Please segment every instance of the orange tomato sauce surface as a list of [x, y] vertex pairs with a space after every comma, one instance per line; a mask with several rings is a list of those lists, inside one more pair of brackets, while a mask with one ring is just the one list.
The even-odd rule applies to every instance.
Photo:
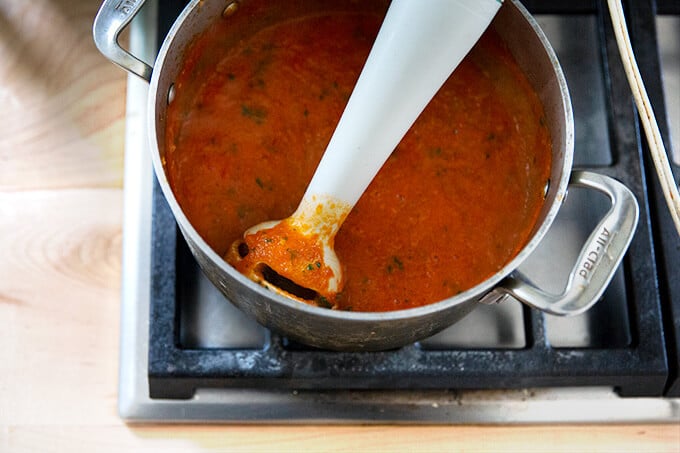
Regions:
[[[345, 287], [334, 302], [337, 309], [359, 311], [386, 311], [415, 307], [440, 301], [473, 287], [499, 271], [528, 241], [541, 209], [551, 164], [551, 143], [540, 101], [500, 38], [490, 29], [456, 70], [392, 154], [346, 220], [335, 239], [335, 248], [345, 273]], [[176, 99], [168, 108], [164, 160], [167, 175], [178, 202], [197, 231], [216, 252], [223, 256], [246, 229], [263, 221], [286, 218], [295, 210], [337, 123], [382, 21], [381, 14], [319, 14], [269, 25], [221, 48], [198, 39], [185, 58], [185, 66], [175, 83]], [[206, 71], [202, 59], [208, 52], [214, 56]]]

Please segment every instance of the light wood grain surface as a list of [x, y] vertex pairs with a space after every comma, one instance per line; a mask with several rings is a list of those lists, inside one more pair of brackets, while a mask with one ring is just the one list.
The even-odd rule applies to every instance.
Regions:
[[373, 451], [396, 450], [425, 451], [680, 451], [680, 427], [676, 425], [469, 427], [443, 426], [415, 427], [377, 426], [130, 426], [121, 421], [116, 413], [120, 293], [123, 148], [126, 75], [99, 55], [91, 41], [91, 26], [99, 0], [0, 0], [0, 233], [0, 452], [146, 451]]

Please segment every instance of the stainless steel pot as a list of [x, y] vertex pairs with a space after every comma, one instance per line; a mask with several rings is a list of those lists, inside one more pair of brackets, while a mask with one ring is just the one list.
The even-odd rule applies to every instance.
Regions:
[[[117, 41], [118, 36], [143, 4], [143, 0], [105, 0], [94, 22], [94, 39], [100, 51], [115, 63], [150, 82], [148, 124], [153, 163], [160, 184], [179, 226], [197, 261], [210, 280], [235, 305], [258, 320], [262, 324], [295, 340], [317, 347], [339, 350], [378, 350], [399, 347], [427, 337], [455, 323], [481, 303], [497, 303], [510, 296], [547, 313], [566, 316], [584, 312], [597, 302], [609, 283], [633, 236], [638, 221], [638, 205], [631, 191], [613, 178], [590, 172], [572, 171], [574, 138], [572, 110], [566, 82], [553, 50], [535, 21], [517, 0], [506, 1], [492, 24], [522, 67], [543, 103], [553, 143], [553, 162], [544, 205], [530, 240], [515, 258], [494, 275], [476, 286], [454, 297], [424, 307], [381, 313], [366, 313], [329, 310], [300, 303], [275, 294], [241, 275], [210, 248], [192, 226], [174, 197], [163, 169], [165, 111], [174, 88], [173, 83], [181, 67], [183, 53], [194, 37], [202, 33], [216, 20], [228, 20], [231, 14], [249, 14], [249, 0], [193, 0], [184, 10], [165, 39], [153, 69], [121, 48]], [[516, 269], [536, 248], [555, 218], [570, 185], [594, 189], [608, 195], [612, 206], [583, 246], [562, 294], [548, 294], [525, 279]], [[339, 2], [319, 2], [315, 0], [297, 0], [301, 11], [324, 4], [338, 6]]]

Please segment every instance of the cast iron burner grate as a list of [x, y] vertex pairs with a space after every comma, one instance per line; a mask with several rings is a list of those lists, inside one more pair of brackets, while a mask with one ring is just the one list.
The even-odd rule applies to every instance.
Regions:
[[[153, 190], [152, 241], [148, 379], [150, 398], [190, 399], [198, 388], [338, 389], [514, 389], [532, 387], [606, 386], [615, 388], [621, 396], [679, 396], [677, 340], [680, 336], [680, 248], [639, 134], [638, 122], [603, 1], [526, 1], [525, 5], [551, 28], [558, 36], [553, 43], [567, 75], [576, 114], [576, 167], [590, 169], [616, 177], [634, 191], [641, 207], [640, 225], [614, 281], [599, 304], [587, 313], [572, 320], [553, 319], [512, 301], [503, 306], [481, 307], [454, 328], [423, 342], [392, 351], [351, 353], [317, 350], [290, 341], [246, 319], [207, 282], [187, 248], [157, 183]], [[656, 109], [665, 111], [654, 22], [656, 12], [679, 14], [678, 1], [647, 1], [628, 1], [630, 27], [641, 70]], [[557, 222], [569, 231], [571, 218], [582, 218], [587, 210], [597, 212], [598, 200], [572, 193]], [[172, 1], [159, 6], [159, 34], [162, 38], [185, 2]], [[545, 267], [540, 260], [553, 260], [556, 250], [550, 250], [527, 270]], [[668, 128], [664, 114], [657, 114], [667, 144]], [[558, 227], [552, 242], [559, 245], [565, 232]], [[595, 69], [591, 80], [583, 76], [583, 65]], [[587, 44], [589, 32], [595, 45]]]

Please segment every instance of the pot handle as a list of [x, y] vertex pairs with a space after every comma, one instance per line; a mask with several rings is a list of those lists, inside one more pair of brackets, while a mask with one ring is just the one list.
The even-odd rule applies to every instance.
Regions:
[[483, 303], [497, 303], [509, 295], [533, 307], [550, 314], [561, 316], [568, 316], [580, 314], [592, 307], [601, 297], [611, 280], [631, 241], [637, 226], [639, 211], [637, 202], [632, 192], [625, 186], [613, 178], [588, 171], [573, 171], [569, 183], [574, 186], [595, 189], [609, 196], [612, 206], [587, 239], [569, 276], [564, 293], [557, 295], [547, 293], [534, 285], [518, 270], [501, 282], [493, 291], [483, 298]]
[[100, 52], [115, 64], [147, 81], [151, 81], [152, 67], [137, 58], [121, 47], [118, 41], [121, 31], [125, 28], [138, 12], [146, 0], [104, 0], [94, 21], [93, 28], [93, 35], [95, 43]]

